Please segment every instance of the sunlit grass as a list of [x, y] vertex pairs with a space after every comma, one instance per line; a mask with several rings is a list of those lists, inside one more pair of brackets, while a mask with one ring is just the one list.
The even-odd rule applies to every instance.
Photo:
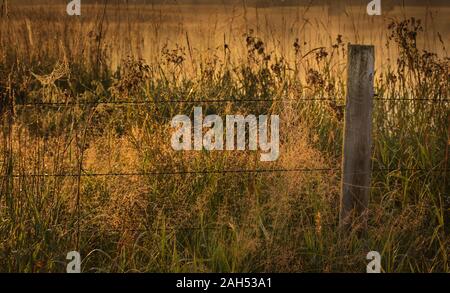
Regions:
[[[65, 271], [66, 252], [79, 249], [83, 258], [82, 271], [87, 272], [306, 272], [365, 271], [367, 252], [374, 250], [381, 252], [384, 272], [448, 272], [449, 238], [444, 229], [448, 203], [445, 172], [449, 107], [448, 58], [443, 57], [440, 43], [438, 55], [424, 54], [418, 40], [423, 34], [414, 22], [395, 22], [391, 28], [382, 28], [391, 49], [398, 53], [390, 66], [382, 66], [377, 73], [374, 124], [373, 172], [369, 227], [366, 235], [342, 235], [338, 229], [340, 171], [345, 83], [346, 42], [355, 36], [334, 36], [323, 40], [323, 48], [303, 43], [301, 31], [297, 38], [286, 37], [281, 47], [280, 34], [261, 28], [244, 28], [219, 43], [205, 44], [183, 32], [178, 42], [164, 42], [158, 18], [151, 21], [146, 32], [153, 32], [160, 47], [152, 47], [151, 58], [141, 59], [136, 41], [143, 37], [136, 23], [124, 20], [127, 14], [120, 12], [123, 28], [109, 21], [118, 11], [108, 7], [109, 18], [102, 18], [102, 7], [97, 7], [97, 16], [85, 24], [43, 11], [39, 16], [28, 11], [0, 21], [0, 111], [2, 115], [0, 219], [0, 270], [26, 272]], [[194, 106], [203, 106], [204, 113], [231, 114], [279, 114], [281, 119], [281, 157], [276, 163], [262, 164], [253, 152], [174, 152], [170, 146], [170, 119], [177, 114], [191, 114]], [[151, 171], [250, 170], [259, 169], [322, 169], [316, 172], [260, 173], [151, 174]], [[117, 56], [119, 45], [111, 35], [123, 36], [124, 30], [130, 33], [128, 43], [137, 47]], [[148, 101], [137, 105], [104, 103], [121, 101]], [[230, 100], [235, 102], [205, 103], [201, 100]], [[68, 103], [49, 105], [20, 105], [27, 103]], [[172, 103], [177, 100], [198, 101], [194, 103]], [[87, 176], [106, 173], [112, 176]], [[51, 174], [71, 174], [66, 177]], [[255, 99], [269, 101], [249, 102]]]

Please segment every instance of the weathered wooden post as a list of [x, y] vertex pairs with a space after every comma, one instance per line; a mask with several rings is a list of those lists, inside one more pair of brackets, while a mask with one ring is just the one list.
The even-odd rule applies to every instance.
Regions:
[[374, 46], [354, 45], [349, 45], [348, 50], [348, 61], [347, 92], [344, 135], [343, 160], [342, 187], [340, 213], [340, 228], [349, 228], [352, 226], [365, 229], [367, 225], [368, 206], [371, 180], [371, 159], [372, 137], [372, 119], [374, 88]]

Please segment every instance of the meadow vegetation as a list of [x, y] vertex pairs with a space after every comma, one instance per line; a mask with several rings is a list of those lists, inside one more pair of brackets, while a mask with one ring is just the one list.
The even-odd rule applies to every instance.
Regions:
[[[276, 47], [278, 35], [248, 24], [221, 41], [207, 46], [189, 38], [189, 23], [182, 25], [186, 31], [177, 42], [169, 42], [158, 36], [166, 29], [159, 24], [158, 10], [146, 18], [152, 31], [150, 41], [144, 41], [138, 25], [144, 17], [129, 17], [125, 7], [90, 6], [95, 15], [84, 22], [40, 7], [34, 9], [10, 7], [10, 17], [0, 19], [0, 112], [1, 116], [0, 233], [0, 272], [65, 272], [67, 252], [78, 249], [83, 257], [82, 271], [89, 272], [364, 272], [366, 267], [366, 254], [373, 250], [381, 252], [384, 272], [449, 272], [449, 190], [448, 186], [449, 60], [445, 53], [445, 38], [436, 35], [439, 50], [431, 51], [420, 42], [425, 24], [416, 18], [391, 19], [382, 29], [388, 46], [396, 52], [390, 63], [377, 67], [374, 106], [373, 173], [368, 231], [364, 235], [340, 233], [338, 227], [343, 119], [345, 100], [345, 74], [348, 36], [338, 34], [323, 42], [323, 46], [313, 47], [300, 35], [285, 42], [282, 50]], [[175, 152], [170, 148], [171, 118], [178, 114], [192, 114], [194, 106], [202, 106], [205, 114], [280, 114], [280, 158], [277, 162], [263, 163], [256, 152]], [[311, 169], [307, 172], [250, 172], [238, 173], [202, 172], [214, 170], [258, 170]], [[159, 43], [151, 51], [152, 58], [142, 58], [146, 42]], [[119, 47], [123, 49], [123, 55], [115, 54]]]

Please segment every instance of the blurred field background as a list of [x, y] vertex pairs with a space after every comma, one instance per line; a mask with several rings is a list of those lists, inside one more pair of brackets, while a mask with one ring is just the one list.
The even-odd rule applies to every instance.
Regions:
[[[449, 189], [448, 185], [449, 101], [448, 17], [450, 7], [437, 1], [435, 5], [386, 5], [382, 16], [372, 18], [366, 14], [366, 1], [301, 4], [289, 2], [218, 1], [214, 3], [173, 1], [82, 1], [82, 17], [67, 17], [65, 2], [50, 5], [40, 1], [9, 1], [8, 13], [0, 19], [0, 110], [1, 115], [0, 272], [65, 272], [67, 251], [78, 250], [83, 256], [82, 271], [87, 272], [361, 272], [366, 268], [366, 254], [372, 250], [381, 252], [384, 272], [449, 272]], [[376, 98], [374, 102], [374, 134], [373, 171], [369, 228], [366, 235], [343, 235], [338, 228], [339, 194], [347, 48], [348, 42], [376, 45]], [[203, 106], [203, 113], [232, 114], [278, 114], [282, 121], [280, 159], [272, 163], [259, 163], [259, 154], [252, 152], [174, 152], [170, 146], [170, 121], [174, 115], [192, 113], [193, 106]], [[316, 170], [309, 172], [219, 172], [223, 170]]]

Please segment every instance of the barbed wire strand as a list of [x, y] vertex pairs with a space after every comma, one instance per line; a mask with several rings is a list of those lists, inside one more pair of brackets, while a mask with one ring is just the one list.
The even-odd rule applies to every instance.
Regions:
[[[178, 100], [154, 100], [132, 101], [96, 101], [88, 102], [90, 101], [68, 102], [34, 102], [16, 103], [15, 106], [19, 106], [30, 107], [34, 106], [61, 107], [88, 106], [107, 105], [119, 106], [122, 105], [135, 105], [158, 104], [180, 104], [184, 103], [188, 104], [201, 103], [248, 103], [281, 102], [326, 102], [337, 101], [340, 99], [326, 98], [302, 98], [300, 99], [224, 99], [196, 100], [186, 100], [182, 99]], [[450, 102], [450, 99], [439, 99], [417, 98], [374, 98], [374, 101], [426, 101], [440, 103], [446, 103]]]
[[[294, 168], [292, 169], [254, 169], [250, 170], [246, 169], [226, 170], [206, 170], [184, 171], [155, 171], [135, 172], [127, 173], [121, 172], [99, 173], [87, 173], [77, 174], [73, 173], [49, 174], [20, 174], [0, 175], [1, 178], [10, 177], [17, 178], [36, 177], [40, 178], [45, 177], [130, 177], [147, 176], [170, 175], [190, 175], [213, 174], [240, 174], [245, 173], [249, 174], [256, 173], [303, 173], [322, 172], [341, 171], [341, 168]], [[373, 169], [372, 172], [430, 172], [437, 173], [447, 171], [443, 169], [407, 168], [380, 168], [376, 169]]]

